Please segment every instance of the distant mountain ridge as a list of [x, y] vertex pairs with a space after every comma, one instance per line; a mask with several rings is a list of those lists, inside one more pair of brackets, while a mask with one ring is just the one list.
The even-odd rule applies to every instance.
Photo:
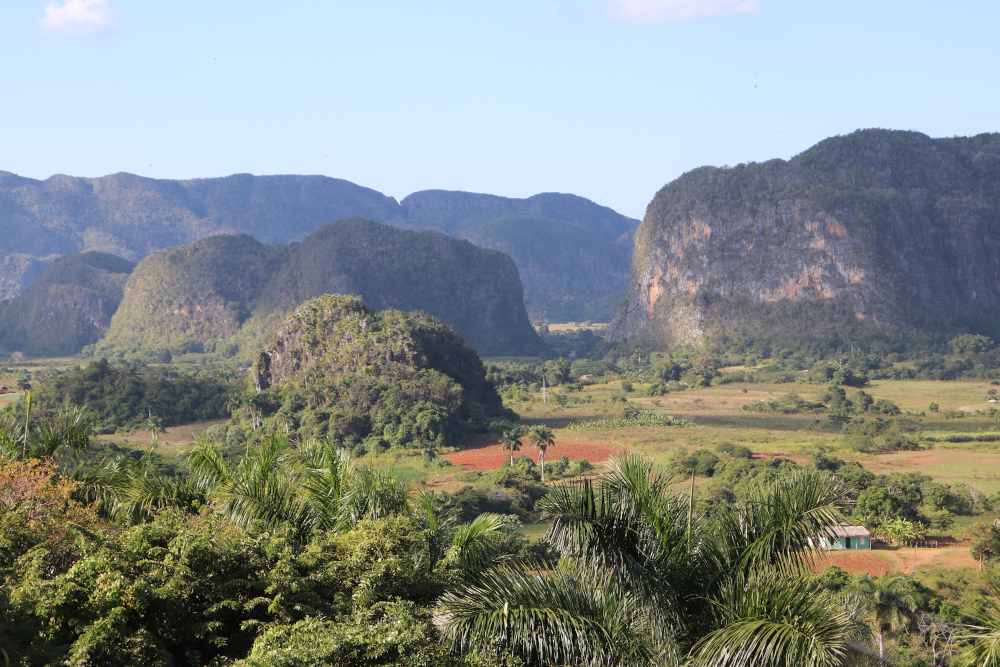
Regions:
[[309, 299], [329, 294], [357, 294], [377, 310], [424, 311], [450, 325], [482, 355], [532, 355], [544, 352], [544, 345], [533, 328], [525, 311], [518, 271], [508, 256], [437, 232], [415, 232], [357, 218], [328, 222], [299, 242], [268, 247], [247, 234], [216, 236], [153, 253], [138, 264], [125, 286], [124, 297], [103, 339], [93, 348], [96, 354], [156, 359], [181, 353], [211, 353], [224, 357], [240, 356], [248, 361], [290, 312]]
[[760, 342], [793, 347], [827, 341], [835, 347], [854, 340], [881, 341], [886, 350], [894, 341], [941, 341], [962, 331], [1000, 336], [1000, 134], [934, 139], [916, 132], [865, 130], [824, 140], [794, 158], [722, 168], [705, 167], [688, 172], [662, 188], [650, 204], [636, 236], [630, 291], [610, 330], [609, 341], [642, 340], [661, 346], [700, 345], [712, 338], [723, 348], [746, 349]]
[[[297, 241], [330, 220], [359, 217], [408, 229], [437, 229], [458, 237], [471, 228], [497, 218], [513, 215], [535, 217], [543, 227], [550, 220], [559, 220], [585, 229], [607, 242], [630, 245], [630, 236], [639, 222], [576, 195], [546, 193], [523, 199], [472, 193], [432, 190], [410, 194], [401, 202], [376, 191], [339, 179], [316, 176], [238, 174], [221, 178], [178, 180], [154, 179], [123, 173], [93, 179], [59, 175], [40, 181], [0, 171], [0, 298], [12, 298], [30, 284], [55, 257], [73, 252], [100, 251], [136, 261], [156, 251], [214, 235], [247, 233], [267, 246]], [[538, 287], [569, 289], [556, 274]], [[548, 303], [542, 298], [536, 302], [537, 316], [544, 317]], [[615, 300], [624, 295], [628, 281], [620, 281]], [[530, 293], [535, 285], [526, 279], [525, 287]], [[522, 258], [514, 255], [515, 263], [521, 268]], [[616, 275], [629, 264], [613, 269]]]

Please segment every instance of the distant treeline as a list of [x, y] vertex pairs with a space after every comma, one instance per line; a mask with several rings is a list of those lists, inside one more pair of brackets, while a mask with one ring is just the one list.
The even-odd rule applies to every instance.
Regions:
[[[60, 375], [38, 386], [33, 393], [33, 410], [38, 414], [74, 407], [86, 408], [94, 417], [94, 430], [99, 433], [112, 433], [118, 430], [133, 430], [140, 427], [152, 414], [164, 427], [226, 417], [228, 397], [238, 389], [235, 378], [219, 371], [196, 375], [180, 375], [169, 372], [162, 373], [129, 365], [119, 365], [100, 359], [83, 368]], [[11, 408], [23, 415], [25, 408], [23, 401]]]

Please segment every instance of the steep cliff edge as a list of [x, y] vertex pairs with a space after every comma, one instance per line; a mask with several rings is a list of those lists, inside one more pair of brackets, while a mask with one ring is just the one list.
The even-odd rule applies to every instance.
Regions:
[[783, 345], [822, 337], [831, 341], [939, 339], [963, 330], [1000, 337], [1000, 155], [1000, 133], [936, 140], [915, 132], [866, 130], [828, 139], [788, 161], [778, 160], [729, 168], [699, 168], [663, 187], [651, 202], [636, 235], [630, 291], [608, 334], [610, 342], [638, 339], [665, 346], [700, 345], [709, 337], [739, 348], [763, 339]]

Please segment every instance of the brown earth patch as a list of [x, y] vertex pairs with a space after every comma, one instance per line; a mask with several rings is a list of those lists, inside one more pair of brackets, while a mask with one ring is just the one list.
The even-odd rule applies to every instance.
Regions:
[[[502, 449], [500, 443], [495, 441], [484, 441], [464, 450], [441, 456], [455, 465], [463, 465], [469, 470], [494, 470], [510, 459], [510, 452]], [[592, 442], [559, 442], [554, 446], [549, 448], [546, 455], [549, 462], [564, 455], [571, 460], [585, 459], [595, 464], [603, 462], [619, 453], [620, 449], [610, 445]], [[526, 446], [514, 456], [526, 455], [537, 464], [539, 457], [539, 450]]]
[[849, 553], [823, 552], [815, 557], [812, 566], [813, 573], [819, 574], [828, 567], [835, 566], [842, 568], [852, 575], [864, 572], [874, 576], [880, 576], [889, 572], [893, 569], [887, 561], [879, 556], [871, 553]]

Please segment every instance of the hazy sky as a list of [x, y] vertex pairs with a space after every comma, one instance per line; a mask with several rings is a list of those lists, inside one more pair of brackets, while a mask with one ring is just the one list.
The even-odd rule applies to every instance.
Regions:
[[56, 173], [96, 176], [122, 171], [163, 178], [213, 177], [241, 172], [322, 174], [343, 178], [400, 198], [414, 191], [436, 187], [523, 197], [544, 191], [575, 192], [638, 218], [658, 188], [693, 167], [790, 157], [825, 137], [868, 127], [918, 130], [937, 137], [1000, 131], [1000, 0], [965, 2], [762, 0], [357, 1], [277, 2], [256, 1], [2, 0], [0, 12], [0, 169], [40, 179]]

